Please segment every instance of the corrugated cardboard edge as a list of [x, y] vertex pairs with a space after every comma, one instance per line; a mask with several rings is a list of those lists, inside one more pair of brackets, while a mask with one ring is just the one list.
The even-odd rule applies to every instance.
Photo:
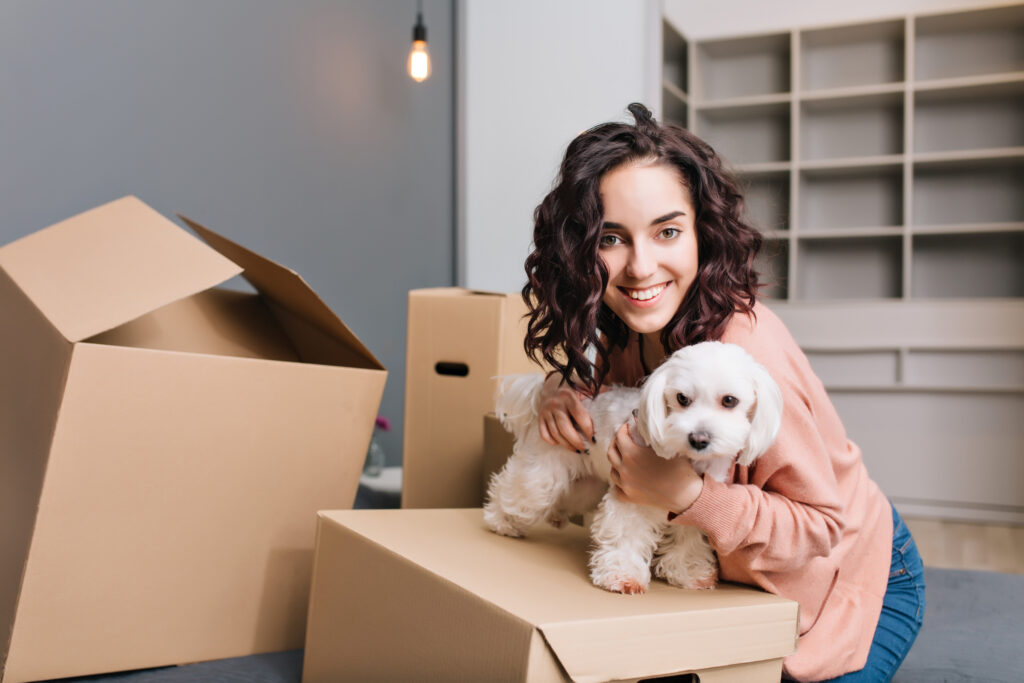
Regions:
[[[494, 618], [515, 626], [514, 630], [520, 633], [515, 642], [507, 637], [490, 639], [492, 633], [488, 632], [488, 643], [493, 646], [486, 654], [489, 659], [495, 657], [494, 647], [504, 647], [506, 667], [499, 667], [503, 671], [509, 671], [509, 664], [523, 673], [519, 680], [526, 681], [531, 671], [551, 671], [553, 666], [532, 650], [538, 642], [535, 626], [449, 579], [430, 570], [375, 539], [365, 535], [332, 517], [332, 511], [320, 511], [318, 515], [317, 538], [307, 624], [306, 660], [302, 678], [303, 683], [316, 683], [327, 678], [310, 678], [309, 663], [321, 656], [310, 648], [318, 624], [316, 614], [318, 609], [324, 609], [322, 601], [317, 599], [324, 573], [336, 571], [336, 567], [326, 568], [323, 556], [325, 552], [324, 540], [325, 530], [329, 527], [335, 532], [358, 542], [389, 559], [387, 566], [395, 565], [401, 571], [427, 577], [456, 599], [479, 605]], [[449, 612], [438, 615], [443, 623], [450, 623], [453, 615]], [[431, 679], [446, 680], [438, 671], [430, 670]], [[467, 680], [467, 672], [459, 671], [460, 680]], [[453, 648], [465, 647], [465, 643], [450, 643]], [[333, 581], [343, 580], [335, 573], [329, 575]], [[450, 609], [452, 600], [444, 604]], [[378, 567], [384, 563], [373, 563]], [[350, 614], [340, 618], [351, 618]], [[381, 599], [391, 599], [387, 595]]]
[[260, 293], [301, 317], [309, 323], [342, 342], [354, 351], [373, 369], [383, 370], [384, 366], [350, 329], [323, 301], [298, 273], [240, 245], [179, 213], [178, 218], [195, 231], [198, 236], [212, 248], [243, 268], [242, 276], [254, 286]]

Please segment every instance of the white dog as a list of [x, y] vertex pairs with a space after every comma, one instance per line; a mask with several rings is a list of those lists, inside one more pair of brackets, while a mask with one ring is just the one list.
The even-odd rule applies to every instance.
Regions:
[[653, 565], [654, 574], [682, 588], [714, 588], [718, 572], [714, 553], [699, 529], [667, 523], [667, 511], [621, 501], [609, 485], [610, 473], [607, 451], [617, 429], [633, 416], [629, 431], [637, 443], [649, 443], [659, 457], [688, 457], [698, 473], [723, 482], [735, 461], [748, 466], [774, 442], [781, 421], [782, 401], [779, 389], [766, 370], [739, 346], [707, 341], [678, 350], [647, 378], [641, 389], [616, 387], [584, 402], [594, 421], [596, 441], [583, 456], [541, 440], [537, 424], [537, 403], [544, 378], [540, 373], [505, 378], [497, 403], [497, 414], [515, 438], [514, 452], [502, 470], [492, 477], [484, 510], [484, 521], [493, 532], [518, 538], [542, 518], [559, 527], [569, 515], [599, 507], [590, 529], [594, 544], [589, 563], [594, 584], [615, 593], [642, 593], [648, 588]]

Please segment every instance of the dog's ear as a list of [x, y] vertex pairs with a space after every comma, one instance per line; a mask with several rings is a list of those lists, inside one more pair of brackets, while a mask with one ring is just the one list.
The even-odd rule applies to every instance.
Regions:
[[537, 407], [536, 403], [545, 378], [542, 372], [504, 376], [498, 384], [495, 399], [495, 412], [500, 421], [514, 436], [517, 442], [521, 440], [537, 415]]
[[664, 427], [667, 416], [667, 409], [664, 397], [665, 390], [670, 374], [671, 358], [651, 374], [644, 383], [642, 387], [640, 404], [637, 415], [637, 424], [641, 434], [659, 456], [663, 450], [664, 438]]
[[765, 368], [759, 364], [752, 363], [752, 378], [756, 401], [747, 443], [739, 455], [738, 464], [748, 466], [768, 449], [774, 441], [780, 429], [783, 406], [781, 393], [777, 385]]

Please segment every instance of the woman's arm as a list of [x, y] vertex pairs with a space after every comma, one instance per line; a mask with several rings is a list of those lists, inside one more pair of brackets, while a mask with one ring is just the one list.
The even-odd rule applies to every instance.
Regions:
[[794, 394], [783, 389], [786, 405], [782, 427], [775, 444], [752, 466], [748, 483], [720, 483], [708, 478], [693, 504], [672, 521], [701, 528], [719, 553], [740, 555], [744, 564], [752, 569], [765, 572], [790, 569], [820, 556], [828, 556], [841, 539], [845, 524], [842, 499], [828, 453], [808, 406], [796, 400]]
[[[674, 461], [663, 461], [649, 449], [633, 445], [628, 438], [616, 440], [620, 463], [613, 462], [625, 496], [630, 500], [680, 514], [671, 521], [701, 528], [719, 553], [740, 554], [739, 561], [754, 570], [771, 571], [789, 570], [816, 557], [829, 555], [841, 539], [844, 526], [843, 503], [829, 451], [817, 420], [839, 420], [834, 416], [816, 415], [812, 409], [811, 392], [823, 390], [804, 385], [814, 376], [792, 368], [797, 364], [785, 349], [793, 342], [752, 345], [741, 343], [771, 374], [782, 391], [784, 405], [781, 428], [774, 445], [732, 483], [720, 483], [708, 478], [695, 485], [698, 475]], [[756, 353], [758, 346], [768, 347], [769, 353]]]

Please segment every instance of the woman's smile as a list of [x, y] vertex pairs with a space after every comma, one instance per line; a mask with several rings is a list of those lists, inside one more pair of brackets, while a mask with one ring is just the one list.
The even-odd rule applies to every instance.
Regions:
[[635, 288], [619, 287], [617, 288], [627, 296], [632, 304], [641, 307], [649, 307], [654, 305], [659, 301], [664, 290], [671, 285], [671, 282], [665, 282], [658, 285], [640, 289]]

